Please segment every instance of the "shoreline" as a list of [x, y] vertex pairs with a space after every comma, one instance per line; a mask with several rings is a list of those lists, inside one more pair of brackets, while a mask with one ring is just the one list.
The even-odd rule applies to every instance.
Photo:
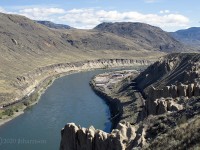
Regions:
[[[12, 116], [6, 116], [6, 118], [0, 119], [0, 126], [1, 126], [14, 119], [23, 114], [28, 108], [33, 106], [37, 104], [38, 103], [41, 96], [46, 90], [47, 88], [53, 84], [54, 80], [56, 80], [58, 78], [72, 74], [82, 72], [95, 70], [100, 69], [117, 69], [130, 67], [137, 66], [146, 66], [143, 64], [139, 64], [141, 65], [136, 64], [124, 65], [124, 64], [121, 66], [117, 66], [119, 67], [114, 66], [110, 66], [105, 68], [105, 66], [100, 68], [86, 68], [78, 70], [71, 70], [67, 72], [64, 72], [50, 76], [43, 80], [37, 88], [28, 96], [26, 101], [29, 101], [30, 103], [30, 97], [35, 95], [38, 97], [27, 106], [24, 105], [23, 102], [16, 103], [16, 105], [18, 104], [22, 104], [22, 108], [18, 109], [17, 113], [16, 111]], [[27, 96], [26, 94], [25, 98]], [[15, 106], [14, 104], [13, 106]]]
[[[31, 107], [35, 106], [39, 101], [39, 100], [42, 95], [48, 88], [48, 87], [52, 85], [56, 79], [69, 75], [81, 72], [95, 70], [93, 69], [89, 70], [70, 71], [65, 73], [62, 73], [49, 77], [49, 79], [44, 79], [47, 81], [43, 81], [43, 83], [39, 83], [41, 84], [41, 88], [40, 88], [36, 90], [32, 93], [29, 96], [27, 101], [29, 101], [29, 99], [31, 95], [35, 95], [35, 94], [39, 96], [35, 99], [35, 101], [31, 103], [29, 104], [31, 105], [25, 106], [25, 104], [21, 110], [20, 108], [18, 112], [13, 112], [15, 113], [11, 116], [6, 116], [8, 117], [4, 119], [0, 119], [0, 127], [10, 121], [14, 119], [23, 114], [24, 114], [25, 111]], [[48, 85], [42, 85], [45, 84], [44, 82], [48, 83], [46, 84]], [[18, 102], [21, 103], [23, 102]], [[101, 69], [100, 67], [99, 69]], [[17, 102], [16, 104], [18, 104]]]
[[[110, 79], [111, 81], [113, 77], [108, 77], [108, 79], [107, 79], [109, 82], [105, 82], [105, 78], [101, 84], [97, 79], [97, 78], [101, 78], [106, 76], [106, 73], [108, 76], [112, 76], [121, 71], [112, 71], [114, 72], [109, 72], [97, 75], [91, 80], [90, 85], [95, 93], [103, 99], [109, 107], [111, 113], [111, 117], [110, 120], [112, 123], [112, 129], [116, 128], [118, 123], [122, 121], [130, 122], [131, 124], [135, 124], [138, 120], [139, 115], [138, 112], [143, 105], [142, 101], [143, 101], [142, 97], [138, 97], [138, 92], [131, 92], [132, 96], [126, 96], [131, 93], [128, 94], [125, 92], [120, 91], [120, 89], [126, 88], [128, 84], [129, 85], [131, 80], [136, 77], [139, 73], [133, 72], [132, 75], [123, 77], [117, 82], [113, 84], [112, 82], [110, 83]], [[132, 105], [135, 105], [134, 110]], [[123, 72], [127, 70], [124, 70], [120, 72]], [[113, 91], [109, 91], [110, 88]], [[136, 100], [131, 100], [134, 98]], [[132, 71], [136, 71], [138, 70], [134, 70]], [[125, 95], [125, 96], [121, 96], [121, 95]]]

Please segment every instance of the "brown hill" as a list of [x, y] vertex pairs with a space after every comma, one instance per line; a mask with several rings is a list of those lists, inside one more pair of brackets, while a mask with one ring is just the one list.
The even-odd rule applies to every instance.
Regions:
[[157, 27], [142, 23], [121, 22], [120, 22], [116, 23], [103, 23], [95, 27], [94, 29], [101, 31], [104, 31], [112, 33], [121, 37], [124, 37], [133, 41], [142, 47], [146, 49], [153, 50], [157, 50], [167, 52], [185, 51], [187, 49], [186, 48], [183, 44], [176, 40], [168, 33]]

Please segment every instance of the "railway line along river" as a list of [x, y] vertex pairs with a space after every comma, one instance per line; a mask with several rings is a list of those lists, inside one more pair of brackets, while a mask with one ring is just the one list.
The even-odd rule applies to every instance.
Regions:
[[93, 76], [101, 73], [110, 71], [112, 70], [106, 69], [102, 70], [95, 70], [86, 72], [82, 72], [69, 75], [56, 79], [52, 85], [42, 94], [38, 103], [38, 104], [32, 107], [25, 111], [25, 113], [5, 124], [0, 127], [0, 150], [8, 150], [25, 149], [32, 150], [39, 149], [54, 150], [59, 149], [60, 139], [60, 132], [64, 125], [68, 123], [73, 122], [80, 125], [84, 127], [88, 127], [92, 125], [96, 128], [109, 132], [112, 125], [109, 119], [110, 117], [110, 113], [109, 108], [103, 100], [98, 96], [94, 92], [90, 87], [89, 82]]

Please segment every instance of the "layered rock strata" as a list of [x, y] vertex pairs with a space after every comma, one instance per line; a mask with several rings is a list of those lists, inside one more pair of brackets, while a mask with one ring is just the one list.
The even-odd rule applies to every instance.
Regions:
[[100, 60], [88, 61], [78, 62], [57, 64], [40, 68], [28, 73], [22, 75], [17, 77], [13, 85], [15, 87], [20, 90], [19, 91], [16, 97], [8, 102], [1, 104], [2, 106], [5, 105], [11, 105], [21, 100], [25, 96], [29, 95], [33, 92], [47, 79], [57, 75], [66, 73], [75, 72], [93, 69], [103, 68], [122, 67], [126, 67], [136, 65], [147, 65], [151, 63], [150, 61], [142, 60], [121, 59], [108, 59], [110, 60], [102, 59], [98, 59]]

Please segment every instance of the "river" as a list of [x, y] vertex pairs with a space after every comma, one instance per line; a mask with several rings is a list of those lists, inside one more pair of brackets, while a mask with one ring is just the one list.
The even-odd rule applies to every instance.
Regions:
[[73, 122], [84, 127], [88, 127], [92, 125], [96, 128], [101, 129], [109, 133], [111, 129], [111, 123], [109, 119], [110, 115], [109, 108], [103, 100], [93, 92], [89, 84], [89, 82], [93, 76], [101, 73], [111, 71], [109, 70], [92, 70], [94, 71], [82, 72], [69, 75], [56, 79], [52, 85], [42, 94], [38, 103], [38, 104], [26, 110], [24, 114], [16, 118], [0, 127], [0, 150], [55, 150], [59, 150], [60, 136], [60, 132], [64, 125], [68, 123]]

